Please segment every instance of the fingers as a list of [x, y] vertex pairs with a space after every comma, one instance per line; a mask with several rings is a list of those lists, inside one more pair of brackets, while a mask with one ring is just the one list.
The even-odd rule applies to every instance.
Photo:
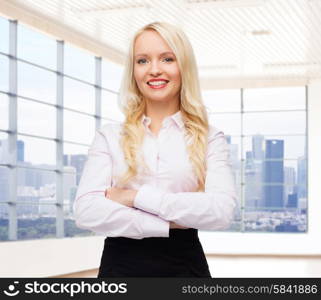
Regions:
[[109, 189], [106, 189], [105, 192], [105, 198], [109, 198], [110, 194], [110, 193]]

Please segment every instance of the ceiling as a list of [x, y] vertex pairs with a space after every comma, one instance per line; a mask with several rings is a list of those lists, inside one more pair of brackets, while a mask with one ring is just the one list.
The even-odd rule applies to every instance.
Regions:
[[[129, 39], [136, 30], [146, 24], [153, 21], [167, 21], [181, 26], [188, 36], [194, 48], [201, 78], [205, 79], [230, 80], [297, 80], [304, 79], [321, 78], [321, 0], [159, 0], [10, 0], [0, 0], [2, 6], [1, 10], [8, 15], [36, 27], [62, 38], [70, 41], [90, 50], [121, 63], [127, 50]], [[60, 29], [56, 31], [51, 28], [55, 26]], [[20, 14], [15, 13], [20, 10]]]

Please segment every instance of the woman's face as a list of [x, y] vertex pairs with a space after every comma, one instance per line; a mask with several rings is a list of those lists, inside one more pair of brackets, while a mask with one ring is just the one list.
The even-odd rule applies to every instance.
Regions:
[[180, 72], [176, 58], [172, 50], [161, 36], [155, 30], [146, 30], [137, 37], [134, 47], [134, 77], [141, 93], [147, 101], [179, 101], [181, 84], [181, 77]]

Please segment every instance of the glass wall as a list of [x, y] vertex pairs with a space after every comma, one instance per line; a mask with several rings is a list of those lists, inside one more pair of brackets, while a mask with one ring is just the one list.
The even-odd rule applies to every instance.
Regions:
[[[91, 232], [82, 230], [75, 226], [72, 213], [72, 207], [78, 185], [87, 157], [87, 153], [95, 132], [104, 122], [120, 120], [122, 116], [116, 104], [122, 67], [93, 55], [66, 43], [59, 42], [44, 34], [13, 21], [0, 18], [1, 45], [0, 50], [0, 220], [0, 241], [91, 235]], [[16, 63], [18, 73], [9, 80], [9, 70], [15, 68]], [[9, 53], [9, 43], [16, 46], [16, 53]], [[9, 41], [9, 26], [16, 34], [11, 36]], [[101, 99], [101, 94], [108, 95], [106, 101]], [[13, 90], [16, 82], [18, 90]], [[15, 126], [18, 134], [13, 134]], [[60, 200], [57, 195], [64, 195]], [[102, 83], [104, 77], [104, 88]]]
[[238, 191], [238, 205], [234, 222], [231, 227], [231, 231], [292, 232], [306, 232], [307, 228], [307, 153], [306, 144], [307, 103], [305, 87], [282, 87], [278, 88], [268, 88], [236, 90], [207, 91], [203, 93], [204, 100], [210, 114], [210, 124], [224, 131], [231, 149], [230, 154], [231, 162], [235, 175]]

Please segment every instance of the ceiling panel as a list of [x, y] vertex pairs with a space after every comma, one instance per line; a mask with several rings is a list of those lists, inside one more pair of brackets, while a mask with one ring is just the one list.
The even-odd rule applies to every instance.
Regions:
[[181, 26], [189, 37], [194, 48], [201, 77], [225, 79], [231, 78], [290, 79], [321, 77], [321, 0], [189, 0], [179, 0], [175, 1], [167, 0], [91, 0], [10, 0], [11, 5], [25, 9], [41, 17], [49, 19], [66, 28], [71, 28], [83, 36], [96, 40], [103, 45], [114, 48], [123, 56], [126, 52], [130, 38], [137, 29], [152, 21], [167, 21]]

